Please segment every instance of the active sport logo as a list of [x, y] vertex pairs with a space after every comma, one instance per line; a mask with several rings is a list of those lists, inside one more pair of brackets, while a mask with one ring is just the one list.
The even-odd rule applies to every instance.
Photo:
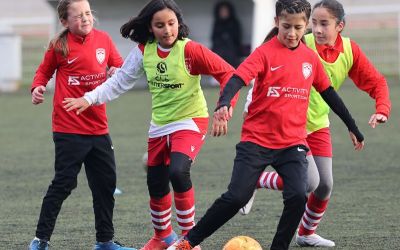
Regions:
[[162, 74], [166, 73], [167, 69], [167, 66], [165, 62], [159, 62], [157, 65], [157, 71]]
[[69, 76], [68, 81], [68, 85], [76, 86], [80, 85], [79, 76]]
[[280, 91], [281, 87], [280, 87], [269, 87], [268, 89], [267, 96], [270, 97], [280, 97], [279, 89]]

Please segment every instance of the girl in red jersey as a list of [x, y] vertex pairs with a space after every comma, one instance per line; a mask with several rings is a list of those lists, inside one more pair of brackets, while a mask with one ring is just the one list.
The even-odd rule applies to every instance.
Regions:
[[[82, 98], [65, 100], [65, 107], [68, 111], [76, 109], [78, 114], [93, 104], [99, 104], [110, 101], [132, 88], [137, 80], [145, 73], [147, 78], [149, 89], [152, 95], [152, 119], [150, 124], [148, 144], [148, 162], [147, 181], [150, 198], [151, 219], [154, 229], [154, 235], [141, 250], [162, 250], [168, 247], [177, 240], [177, 236], [171, 227], [172, 205], [174, 199], [178, 224], [183, 236], [194, 226], [195, 206], [195, 197], [190, 175], [191, 164], [202, 147], [207, 132], [208, 122], [208, 113], [205, 99], [200, 84], [200, 74], [211, 75], [220, 82], [222, 88], [235, 70], [222, 59], [205, 47], [196, 42], [187, 39], [189, 28], [184, 24], [181, 11], [173, 0], [152, 0], [143, 8], [139, 14], [121, 27], [121, 35], [138, 43], [130, 53], [121, 69], [109, 80]], [[170, 192], [169, 182], [171, 182], [174, 191], [173, 196]], [[221, 127], [227, 127], [225, 122]]]
[[[349, 75], [358, 88], [368, 93], [375, 101], [375, 112], [370, 116], [369, 124], [373, 129], [377, 124], [386, 122], [390, 112], [391, 104], [389, 96], [389, 90], [385, 78], [378, 72], [355, 42], [346, 37], [340, 36], [345, 24], [345, 14], [342, 4], [335, 0], [324, 0], [314, 4], [312, 15], [312, 34], [305, 35], [305, 41], [308, 47], [314, 50], [318, 55], [335, 89], [339, 89]], [[336, 246], [334, 242], [321, 237], [315, 233], [329, 202], [333, 186], [332, 163], [332, 147], [328, 117], [329, 109], [316, 91], [311, 91], [308, 113], [307, 130], [307, 142], [310, 148], [315, 164], [309, 164], [308, 177], [310, 196], [307, 203], [306, 210], [302, 218], [298, 233], [296, 237], [296, 243], [301, 246], [330, 247]], [[263, 172], [257, 184], [258, 189], [262, 187], [269, 189], [282, 190], [284, 185], [281, 177], [275, 172]], [[249, 212], [252, 202], [248, 202], [243, 211]]]
[[107, 74], [111, 74], [115, 71], [115, 67], [120, 67], [124, 62], [107, 33], [92, 28], [94, 20], [88, 0], [60, 0], [57, 9], [60, 22], [65, 28], [59, 35], [52, 40], [42, 62], [37, 70], [31, 87], [32, 97], [32, 103], [36, 105], [44, 101], [44, 94], [48, 82], [56, 70], [56, 81], [53, 102], [52, 128], [55, 147], [55, 175], [43, 200], [35, 238], [29, 246], [29, 250], [48, 249], [48, 242], [53, 232], [58, 214], [64, 201], [77, 185], [77, 177], [84, 162], [89, 186], [92, 192], [93, 208], [95, 216], [96, 242], [94, 250], [133, 250], [113, 242], [114, 232], [113, 221], [114, 198], [113, 194], [116, 187], [116, 171], [113, 148], [108, 129], [105, 105], [90, 108], [84, 115], [80, 116], [66, 112], [63, 108], [62, 102], [65, 97], [72, 96], [78, 97], [100, 85], [106, 80]]
[[363, 137], [345, 106], [332, 87], [320, 61], [315, 53], [300, 42], [306, 29], [311, 10], [310, 4], [305, 0], [277, 0], [276, 5], [276, 13], [275, 22], [276, 26], [269, 36], [270, 40], [259, 47], [239, 66], [234, 75], [228, 82], [219, 100], [219, 105], [214, 114], [213, 135], [218, 136], [227, 133], [220, 129], [219, 122], [226, 122], [231, 116], [229, 109], [231, 98], [244, 86], [248, 84], [255, 78], [253, 97], [248, 113], [243, 124], [241, 140], [236, 147], [236, 157], [234, 163], [231, 180], [227, 191], [218, 199], [213, 204], [202, 218], [185, 237], [181, 239], [168, 249], [190, 249], [194, 246], [199, 244], [235, 215], [239, 210], [252, 196], [258, 177], [269, 164], [281, 175], [286, 184], [283, 191], [284, 208], [270, 249], [288, 249], [291, 241], [305, 209], [307, 180], [306, 139], [306, 126], [309, 95], [312, 86], [319, 92], [324, 99], [341, 118], [349, 128], [353, 143], [359, 148], [363, 148]]

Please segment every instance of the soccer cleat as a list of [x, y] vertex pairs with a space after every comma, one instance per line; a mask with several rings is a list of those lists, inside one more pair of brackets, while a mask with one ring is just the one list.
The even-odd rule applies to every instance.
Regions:
[[183, 237], [182, 237], [174, 243], [174, 244], [167, 248], [167, 250], [189, 250], [196, 249], [196, 248], [197, 247], [197, 249], [201, 249], [200, 247], [201, 246], [192, 247], [189, 242]]
[[173, 231], [172, 232], [168, 237], [163, 238], [157, 237], [159, 236], [154, 236], [148, 241], [144, 247], [139, 250], [164, 250], [168, 248], [170, 246], [176, 241], [178, 240], [178, 238], [177, 234]]
[[94, 246], [93, 250], [138, 250], [134, 248], [125, 247], [121, 244], [117, 242], [110, 241], [108, 242], [96, 242], [95, 246]]
[[249, 214], [253, 205], [253, 204], [257, 190], [258, 189], [255, 189], [252, 196], [245, 206], [242, 207], [239, 211], [241, 215], [245, 215]]
[[335, 245], [336, 244], [332, 241], [327, 239], [325, 239], [315, 233], [310, 235], [305, 235], [301, 236], [296, 233], [295, 242], [298, 245], [302, 247], [334, 247]]
[[28, 250], [48, 250], [49, 248], [48, 249], [49, 243], [47, 241], [43, 241], [36, 238], [35, 239], [31, 241], [30, 245], [28, 246]]

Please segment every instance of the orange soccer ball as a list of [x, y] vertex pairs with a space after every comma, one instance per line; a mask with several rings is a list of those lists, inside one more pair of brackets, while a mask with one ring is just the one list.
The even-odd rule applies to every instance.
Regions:
[[262, 250], [262, 248], [260, 244], [254, 239], [250, 237], [246, 236], [237, 236], [231, 239], [224, 245], [223, 250]]

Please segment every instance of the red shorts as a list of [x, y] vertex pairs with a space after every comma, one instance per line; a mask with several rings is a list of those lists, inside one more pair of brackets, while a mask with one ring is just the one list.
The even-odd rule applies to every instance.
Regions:
[[310, 149], [309, 154], [316, 156], [330, 157], [331, 158], [333, 154], [332, 153], [332, 145], [330, 131], [329, 127], [325, 128], [323, 128], [319, 130], [315, 131], [310, 134], [308, 134], [307, 138], [306, 138], [308, 146]]
[[184, 154], [190, 157], [193, 161], [199, 152], [204, 142], [206, 135], [195, 131], [189, 130], [180, 130], [168, 135], [160, 137], [148, 139], [148, 166], [169, 165], [170, 161], [170, 152], [179, 152]]

